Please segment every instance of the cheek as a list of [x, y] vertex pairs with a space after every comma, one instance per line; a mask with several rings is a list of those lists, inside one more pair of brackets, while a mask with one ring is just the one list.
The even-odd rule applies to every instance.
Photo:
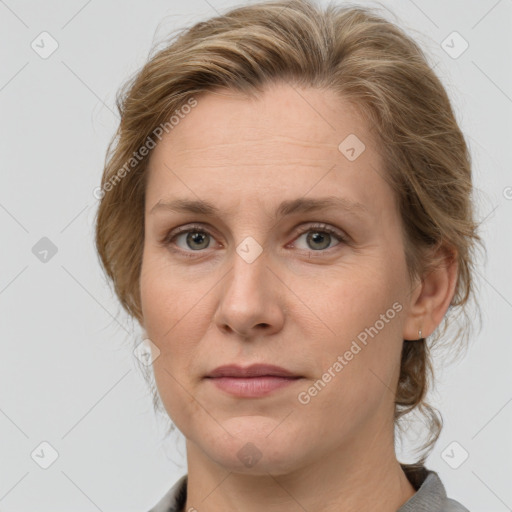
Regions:
[[[157, 390], [169, 417], [181, 431], [188, 429], [188, 418], [196, 417], [200, 413], [197, 402], [183, 389], [189, 387], [187, 379], [190, 374], [190, 368], [192, 363], [195, 343], [194, 324], [191, 320], [192, 315], [187, 315], [194, 303], [193, 298], [190, 294], [190, 287], [182, 286], [179, 276], [173, 276], [173, 279], [166, 277], [168, 272], [163, 265], [148, 265], [142, 271], [140, 284], [142, 309], [144, 320], [144, 325], [147, 336], [158, 348], [160, 353], [153, 363], [153, 371]], [[181, 293], [186, 289], [189, 295]]]
[[[317, 293], [312, 289], [301, 292], [306, 297], [313, 310], [319, 314], [325, 325], [341, 339], [347, 341], [355, 337], [366, 328], [378, 321], [381, 315], [386, 313], [400, 295], [392, 262], [385, 262], [382, 254], [359, 262], [359, 266], [353, 265], [335, 271], [329, 280], [325, 280], [322, 284], [323, 293]], [[389, 333], [391, 322], [386, 324], [386, 329]]]
[[145, 330], [149, 339], [158, 347], [160, 354], [153, 364], [153, 369], [156, 383], [165, 406], [170, 407], [171, 403], [179, 402], [182, 408], [188, 401], [181, 385], [187, 386], [187, 380], [192, 373], [194, 358], [208, 321], [208, 317], [204, 309], [206, 303], [199, 300], [205, 292], [201, 292], [200, 286], [191, 286], [190, 281], [169, 265], [160, 255], [154, 256], [150, 255], [143, 260], [140, 283], [141, 304]]
[[325, 373], [320, 377], [322, 381], [330, 380], [327, 386], [333, 391], [324, 394], [325, 406], [334, 408], [341, 402], [350, 409], [377, 403], [387, 393], [394, 388], [393, 380], [397, 374], [401, 348], [401, 312], [403, 305], [396, 299], [401, 296], [392, 262], [384, 261], [379, 264], [370, 264], [357, 270], [353, 269], [344, 277], [338, 274], [336, 286], [330, 286], [326, 294], [314, 304], [315, 310], [319, 311], [324, 324], [330, 328], [325, 337], [316, 336], [321, 366]]
[[141, 306], [146, 330], [148, 335], [152, 335], [157, 346], [164, 345], [167, 338], [172, 336], [176, 330], [180, 328], [180, 322], [185, 316], [190, 307], [189, 302], [193, 300], [194, 290], [189, 286], [176, 268], [170, 265], [164, 254], [146, 248], [142, 264], [140, 283]]
[[202, 418], [204, 413], [198, 402], [194, 397], [193, 393], [187, 391], [189, 384], [186, 380], [186, 372], [178, 362], [179, 360], [177, 355], [173, 353], [171, 357], [163, 354], [153, 363], [153, 368], [157, 390], [160, 396], [163, 405], [169, 417], [181, 432], [190, 432], [196, 418]]

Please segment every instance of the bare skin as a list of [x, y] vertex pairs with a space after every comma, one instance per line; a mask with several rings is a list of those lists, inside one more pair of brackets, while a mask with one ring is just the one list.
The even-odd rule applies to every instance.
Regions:
[[[145, 332], [161, 352], [154, 365], [156, 383], [167, 413], [186, 438], [188, 472], [186, 511], [348, 512], [365, 511], [394, 512], [416, 493], [396, 459], [393, 433], [394, 399], [403, 340], [429, 336], [440, 323], [454, 294], [456, 264], [447, 265], [412, 283], [407, 275], [400, 219], [392, 189], [383, 178], [382, 163], [367, 126], [354, 108], [333, 93], [279, 84], [267, 89], [259, 100], [251, 100], [235, 92], [223, 90], [198, 97], [198, 105], [156, 146], [151, 157], [146, 195], [144, 252], [140, 283]], [[236, 397], [218, 388], [205, 376], [220, 365], [230, 364], [247, 365], [264, 362], [284, 367], [302, 378], [259, 398]], [[358, 217], [339, 207], [275, 217], [281, 201], [328, 196], [346, 199], [365, 206]], [[175, 212], [157, 205], [173, 199], [207, 200], [220, 210], [219, 215]], [[339, 371], [333, 370], [334, 363], [349, 350], [357, 336], [372, 325], [378, 330]], [[366, 149], [352, 162], [337, 147], [351, 133], [365, 143]], [[253, 252], [260, 246], [262, 253], [250, 263], [235, 250], [239, 246]], [[316, 393], [307, 391], [331, 368], [331, 379]], [[335, 230], [335, 235], [311, 226], [317, 222]], [[239, 453], [246, 454], [261, 458], [251, 465]], [[190, 227], [188, 232], [172, 235], [179, 226]], [[259, 246], [244, 245], [251, 236]]]

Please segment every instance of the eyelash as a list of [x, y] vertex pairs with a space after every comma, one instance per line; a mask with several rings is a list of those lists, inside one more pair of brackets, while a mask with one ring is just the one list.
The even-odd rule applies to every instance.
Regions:
[[[203, 234], [213, 237], [211, 233], [200, 225], [188, 225], [169, 232], [164, 238], [161, 243], [167, 247], [174, 244], [174, 240], [181, 234], [191, 232]], [[327, 233], [334, 236], [340, 242], [345, 244], [349, 243], [348, 237], [344, 236], [338, 231], [323, 223], [318, 223], [309, 226], [304, 230], [299, 232], [294, 239], [299, 237], [311, 231], [314, 231], [322, 233]], [[193, 251], [185, 251], [182, 249], [171, 248], [172, 251], [183, 254], [184, 256], [192, 258], [198, 257], [192, 254], [204, 252], [203, 250]], [[323, 253], [327, 252], [331, 249], [334, 249], [338, 244], [337, 245], [328, 249], [318, 250], [319, 251], [310, 250], [307, 252], [314, 253], [318, 252]]]

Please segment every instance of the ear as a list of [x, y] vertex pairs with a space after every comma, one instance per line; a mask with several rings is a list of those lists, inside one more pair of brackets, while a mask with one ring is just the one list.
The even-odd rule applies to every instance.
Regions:
[[403, 329], [403, 340], [415, 340], [419, 339], [418, 330], [422, 330], [422, 338], [429, 336], [441, 322], [447, 311], [454, 295], [458, 272], [458, 265], [455, 250], [444, 246], [436, 249], [432, 257], [433, 265], [429, 265], [422, 277], [415, 282], [408, 296], [408, 312]]

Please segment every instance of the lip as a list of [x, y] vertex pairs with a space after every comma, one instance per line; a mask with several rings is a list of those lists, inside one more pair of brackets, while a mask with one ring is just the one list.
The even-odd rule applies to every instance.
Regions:
[[254, 398], [266, 396], [278, 390], [286, 387], [303, 378], [285, 369], [274, 365], [256, 364], [248, 367], [242, 367], [235, 365], [228, 365], [219, 367], [210, 373], [206, 378], [212, 382], [217, 388], [227, 393], [237, 397], [250, 398]]
[[267, 376], [262, 377], [251, 377], [247, 378], [239, 377], [221, 377], [209, 379], [219, 389], [237, 397], [246, 398], [253, 398], [264, 397], [301, 379], [302, 378]]
[[297, 378], [298, 376], [289, 371], [284, 368], [273, 365], [263, 364], [254, 364], [247, 367], [243, 367], [236, 365], [226, 365], [218, 367], [207, 375], [208, 378], [230, 377], [235, 378], [266, 377], [272, 376], [273, 377], [282, 377]]

